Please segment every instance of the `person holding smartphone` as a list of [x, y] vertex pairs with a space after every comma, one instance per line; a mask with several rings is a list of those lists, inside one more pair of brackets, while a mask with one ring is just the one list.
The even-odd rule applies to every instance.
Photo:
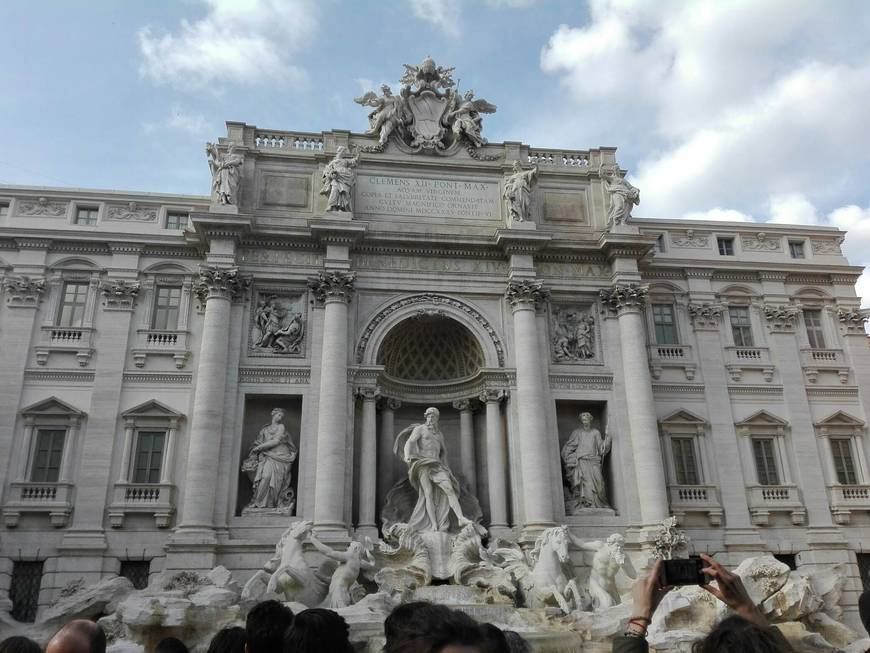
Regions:
[[[704, 639], [694, 644], [693, 653], [713, 653], [737, 651], [751, 651], [757, 653], [792, 653], [793, 649], [779, 631], [771, 626], [759, 608], [751, 599], [740, 577], [724, 567], [708, 555], [699, 554], [706, 566], [701, 570], [708, 580], [700, 586], [731, 608], [736, 613], [718, 624]], [[649, 650], [646, 638], [647, 630], [654, 612], [663, 598], [674, 587], [661, 584], [664, 561], [657, 560], [649, 575], [639, 578], [633, 586], [633, 601], [634, 609], [624, 634], [613, 639], [613, 653], [645, 653]], [[717, 586], [711, 586], [712, 579], [716, 581]]]

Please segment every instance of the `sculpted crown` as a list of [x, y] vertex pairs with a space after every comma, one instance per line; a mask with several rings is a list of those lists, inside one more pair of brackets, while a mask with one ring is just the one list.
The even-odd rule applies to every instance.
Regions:
[[355, 274], [351, 272], [331, 271], [322, 271], [315, 277], [311, 277], [308, 282], [308, 287], [312, 292], [315, 298], [318, 303], [324, 303], [329, 300], [336, 300], [349, 301], [354, 289]]
[[202, 265], [199, 269], [198, 275], [193, 284], [193, 291], [201, 303], [205, 303], [206, 299], [213, 296], [235, 299], [248, 289], [251, 283], [250, 277], [240, 274], [238, 268], [224, 268], [213, 265]]
[[548, 300], [550, 294], [549, 290], [545, 289], [542, 281], [533, 281], [528, 279], [520, 281], [510, 281], [505, 292], [505, 296], [508, 301], [514, 308], [531, 305], [533, 307]]
[[601, 301], [611, 310], [640, 309], [646, 304], [647, 297], [649, 290], [648, 286], [632, 283], [628, 284], [618, 284], [606, 289], [602, 289], [599, 293]]

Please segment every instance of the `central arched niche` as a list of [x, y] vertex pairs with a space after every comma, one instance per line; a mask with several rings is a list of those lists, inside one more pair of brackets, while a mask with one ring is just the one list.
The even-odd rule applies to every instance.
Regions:
[[405, 319], [390, 330], [382, 342], [377, 355], [377, 363], [384, 366], [384, 373], [395, 379], [419, 382], [433, 382], [467, 378], [476, 375], [485, 365], [485, 356], [477, 340], [467, 327], [457, 321], [442, 315], [425, 314]]

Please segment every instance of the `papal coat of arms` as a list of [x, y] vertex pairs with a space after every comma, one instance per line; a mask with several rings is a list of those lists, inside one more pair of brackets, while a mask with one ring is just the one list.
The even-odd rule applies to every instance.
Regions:
[[474, 158], [485, 158], [476, 151], [488, 142], [481, 135], [483, 113], [495, 113], [496, 106], [482, 99], [475, 99], [473, 90], [460, 94], [452, 77], [453, 69], [437, 66], [431, 58], [426, 58], [419, 66], [405, 65], [406, 71], [400, 81], [402, 86], [398, 95], [394, 95], [388, 85], [381, 86], [382, 96], [370, 91], [354, 101], [374, 109], [369, 115], [370, 128], [365, 134], [378, 136], [378, 145], [362, 149], [366, 151], [382, 152], [390, 140], [406, 151], [450, 155], [465, 147]]

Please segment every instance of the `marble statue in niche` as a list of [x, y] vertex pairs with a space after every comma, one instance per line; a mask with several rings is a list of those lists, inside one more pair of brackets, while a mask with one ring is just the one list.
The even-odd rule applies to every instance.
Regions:
[[297, 449], [283, 423], [286, 413], [283, 408], [274, 408], [271, 413], [271, 422], [261, 428], [252, 448], [242, 464], [242, 471], [248, 475], [252, 482], [252, 497], [242, 514], [254, 511], [272, 511], [291, 514], [295, 505], [295, 492], [292, 485], [291, 467], [297, 456]]
[[589, 412], [582, 412], [579, 417], [581, 426], [572, 432], [561, 453], [565, 474], [565, 478], [569, 491], [565, 501], [567, 514], [577, 514], [585, 508], [609, 508], [602, 468], [604, 457], [609, 453], [611, 446], [611, 437], [609, 433], [602, 437], [600, 431], [592, 426], [593, 418]]
[[633, 206], [639, 204], [639, 190], [628, 182], [619, 173], [617, 166], [604, 173], [604, 187], [610, 197], [611, 204], [607, 219], [607, 228], [610, 229], [615, 226], [625, 223], [630, 216]]
[[305, 330], [302, 311], [296, 312], [298, 298], [272, 295], [259, 297], [254, 314], [254, 323], [251, 328], [251, 347], [256, 351], [284, 354], [301, 354]]
[[581, 312], [577, 307], [562, 308], [554, 307], [552, 317], [552, 350], [554, 361], [574, 362], [588, 360], [595, 357], [594, 317], [589, 312]]
[[225, 205], [237, 205], [237, 197], [240, 180], [241, 167], [244, 162], [244, 156], [235, 152], [236, 144], [230, 141], [226, 154], [221, 155], [215, 143], [207, 143], [206, 150], [208, 157], [208, 163], [213, 177], [212, 186], [219, 203]]
[[447, 532], [456, 533], [463, 527], [478, 521], [481, 515], [480, 507], [475, 497], [459, 481], [449, 468], [444, 437], [439, 427], [439, 410], [431, 406], [424, 412], [425, 424], [413, 424], [396, 435], [394, 450], [408, 466], [407, 478], [400, 481], [388, 492], [382, 516], [385, 531], [398, 522], [406, 525], [412, 531]]
[[510, 222], [522, 222], [530, 218], [530, 203], [532, 190], [538, 174], [538, 170], [536, 166], [525, 171], [516, 159], [513, 164], [513, 173], [506, 178], [503, 194]]
[[348, 212], [352, 211], [352, 195], [353, 187], [356, 181], [356, 174], [355, 169], [358, 163], [358, 157], [351, 154], [345, 146], [338, 146], [334, 159], [326, 165], [322, 174], [322, 186], [319, 194], [327, 196], [327, 211], [341, 211]]

